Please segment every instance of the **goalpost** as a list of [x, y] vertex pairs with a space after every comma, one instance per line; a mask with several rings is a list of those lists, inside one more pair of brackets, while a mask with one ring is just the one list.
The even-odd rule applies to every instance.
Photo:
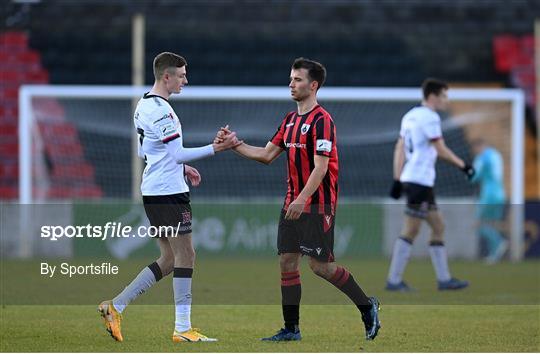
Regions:
[[[50, 198], [36, 175], [36, 163], [43, 145], [37, 124], [47, 124], [48, 120], [65, 120], [89, 136], [80, 144], [86, 149], [97, 136], [104, 140], [98, 144], [112, 144], [104, 137], [119, 137], [131, 143], [136, 137], [132, 125], [131, 101], [149, 91], [150, 87], [116, 86], [87, 86], [27, 85], [21, 87], [19, 95], [19, 201], [23, 206], [45, 201]], [[339, 133], [340, 159], [347, 167], [342, 167], [340, 178], [348, 188], [342, 188], [343, 200], [358, 198], [377, 198], [386, 203], [387, 180], [391, 173], [390, 149], [398, 135], [400, 118], [410, 107], [421, 100], [421, 91], [417, 88], [358, 88], [324, 87], [318, 94], [319, 101], [334, 115]], [[480, 136], [499, 144], [505, 158], [505, 173], [510, 205], [510, 219], [511, 259], [517, 261], [523, 257], [524, 153], [524, 97], [522, 91], [513, 89], [452, 89], [448, 91], [452, 104], [450, 112], [443, 120], [443, 135], [452, 149], [456, 149], [459, 156], [471, 158], [467, 141]], [[179, 95], [173, 95], [171, 99], [184, 125], [189, 118], [189, 137], [208, 142], [219, 126], [231, 122], [242, 138], [248, 137], [263, 143], [273, 134], [283, 114], [294, 109], [288, 88], [262, 87], [194, 87], [189, 86]], [[275, 187], [265, 172], [258, 173], [257, 167], [249, 166], [226, 170], [233, 174], [239, 185], [231, 187], [231, 195], [250, 198]], [[86, 158], [96, 161], [96, 183], [102, 190], [97, 195], [103, 198], [131, 197], [133, 188], [117, 193], [120, 183], [115, 161], [101, 161], [97, 146], [94, 155]], [[474, 202], [472, 188], [454, 171], [448, 172], [445, 167], [438, 168], [438, 181], [443, 195], [465, 198], [468, 202]], [[30, 238], [27, 222], [32, 215], [21, 216], [21, 238]], [[46, 107], [52, 106], [61, 106], [62, 118], [52, 118]], [[31, 242], [22, 242], [20, 256], [31, 255]], [[244, 188], [249, 182], [255, 186], [248, 194]], [[129, 166], [126, 173], [131, 180], [130, 170], [137, 170]], [[129, 144], [125, 153], [133, 155]], [[229, 163], [221, 159], [222, 168]]]

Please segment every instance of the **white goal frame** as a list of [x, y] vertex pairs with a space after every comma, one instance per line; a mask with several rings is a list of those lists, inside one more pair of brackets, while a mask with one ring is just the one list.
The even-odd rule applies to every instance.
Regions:
[[[22, 85], [19, 91], [19, 204], [32, 204], [32, 153], [31, 155], [33, 116], [31, 106], [32, 98], [37, 97], [108, 99], [134, 99], [141, 97], [143, 93], [149, 91], [151, 87], [117, 86], [44, 85]], [[525, 103], [523, 91], [516, 89], [464, 89], [454, 88], [449, 91], [449, 100], [472, 101], [510, 101], [512, 114], [511, 133], [512, 140], [511, 151], [511, 216], [511, 259], [515, 261], [522, 259], [524, 251], [524, 225], [524, 138]], [[290, 99], [290, 92], [286, 87], [206, 86], [190, 86], [185, 89], [181, 95], [174, 95], [171, 99], [178, 100], [246, 100], [254, 99], [272, 101], [285, 101]], [[421, 101], [421, 90], [417, 88], [362, 88], [324, 87], [318, 94], [319, 99], [337, 101]], [[21, 256], [28, 256], [31, 250], [21, 250]], [[30, 244], [28, 241], [21, 244]]]

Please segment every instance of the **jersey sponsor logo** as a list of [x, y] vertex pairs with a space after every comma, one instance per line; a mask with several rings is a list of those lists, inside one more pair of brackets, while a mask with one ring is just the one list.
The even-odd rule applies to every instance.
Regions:
[[296, 123], [289, 123], [285, 125], [287, 126], [285, 127], [289, 127], [294, 125]]
[[160, 131], [162, 140], [170, 136], [178, 133], [174, 123], [174, 121], [163, 121], [159, 126]]
[[159, 122], [168, 118], [172, 120], [174, 120], [174, 115], [173, 117], [172, 113], [167, 113], [169, 114], [166, 114], [157, 120], [152, 123], [155, 124]]
[[288, 148], [292, 147], [299, 148], [306, 148], [306, 144], [298, 143], [285, 143], [285, 146]]
[[301, 134], [304, 135], [307, 133], [310, 127], [310, 124], [303, 124], [301, 128]]
[[316, 142], [316, 150], [319, 151], [331, 152], [332, 148], [332, 142], [328, 140], [322, 139], [318, 139]]
[[300, 248], [300, 249], [306, 253], [312, 253], [313, 251], [313, 249], [311, 248], [306, 247], [301, 245]]

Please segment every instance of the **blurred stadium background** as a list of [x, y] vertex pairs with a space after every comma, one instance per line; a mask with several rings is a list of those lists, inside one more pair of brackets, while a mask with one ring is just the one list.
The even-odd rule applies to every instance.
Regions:
[[[190, 86], [218, 87], [221, 92], [237, 92], [238, 86], [286, 88], [290, 63], [300, 55], [321, 61], [328, 69], [327, 87], [368, 88], [372, 87], [417, 88], [426, 76], [447, 79], [453, 88], [510, 88], [522, 90], [527, 105], [519, 121], [526, 127], [519, 139], [524, 158], [520, 193], [525, 196], [522, 240], [524, 257], [540, 257], [540, 194], [538, 173], [537, 98], [538, 71], [535, 67], [535, 19], [540, 15], [540, 5], [534, 0], [492, 1], [445, 0], [421, 1], [220, 1], [119, 1], [5, 0], [0, 11], [0, 91], [0, 181], [2, 256], [11, 257], [55, 256], [126, 257], [130, 254], [145, 255], [155, 252], [154, 245], [133, 239], [106, 242], [72, 239], [54, 243], [39, 240], [40, 225], [93, 224], [114, 220], [135, 225], [145, 222], [138, 195], [137, 164], [133, 158], [132, 98], [61, 97], [52, 93], [32, 98], [28, 108], [33, 118], [29, 145], [19, 141], [20, 89], [22, 85], [92, 85], [94, 91], [107, 90], [103, 85], [152, 85], [151, 62], [160, 51], [178, 52], [187, 58]], [[336, 247], [337, 256], [379, 258], [385, 256], [400, 226], [402, 203], [391, 203], [386, 194], [391, 183], [392, 150], [401, 117], [417, 100], [405, 100], [390, 96], [383, 100], [340, 101], [322, 100], [337, 121], [340, 147], [340, 201]], [[286, 184], [282, 158], [269, 167], [239, 159], [232, 152], [192, 164], [203, 174], [203, 185], [192, 190], [196, 221], [195, 236], [200, 253], [273, 255], [274, 251], [276, 221]], [[183, 99], [181, 94], [173, 104], [182, 122], [188, 147], [208, 143], [220, 126], [228, 123], [249, 143], [262, 145], [271, 137], [285, 113], [295, 108], [292, 101], [233, 98]], [[509, 102], [455, 101], [444, 119], [444, 134], [450, 146], [468, 161], [472, 159], [469, 140], [480, 135], [504, 153], [506, 190], [512, 197], [512, 108]], [[447, 218], [449, 253], [454, 258], [476, 259], [483, 251], [474, 231], [474, 203], [477, 189], [464, 180], [460, 172], [439, 162], [436, 190]], [[20, 158], [27, 147], [32, 159], [31, 206], [20, 204]], [[416, 247], [415, 256], [425, 256], [427, 248], [421, 240]], [[75, 95], [85, 89], [66, 88]]]
[[[351, 314], [349, 301], [302, 266], [303, 304], [320, 305], [305, 311], [305, 338], [299, 346], [280, 346], [279, 351], [374, 351], [539, 352], [540, 256], [540, 197], [538, 119], [540, 56], [540, 2], [533, 0], [330, 0], [326, 1], [242, 0], [1, 0], [0, 5], [0, 312], [0, 351], [70, 351], [105, 352], [119, 349], [102, 330], [94, 305], [123, 288], [159, 251], [149, 238], [108, 239], [68, 238], [53, 242], [39, 237], [41, 225], [101, 225], [112, 221], [132, 226], [147, 225], [139, 194], [140, 159], [134, 157], [133, 101], [153, 82], [152, 59], [163, 50], [179, 53], [187, 57], [189, 86], [171, 101], [181, 120], [187, 147], [209, 143], [220, 126], [228, 123], [249, 143], [262, 146], [273, 134], [284, 114], [296, 107], [287, 97], [289, 68], [295, 57], [303, 56], [321, 61], [329, 70], [320, 100], [336, 119], [340, 157], [340, 199], [337, 217], [335, 251], [339, 261], [354, 273], [368, 293], [381, 297], [383, 329], [376, 341], [358, 345], [361, 322]], [[203, 175], [202, 185], [192, 189], [195, 241], [198, 257], [193, 293], [196, 324], [221, 339], [217, 346], [197, 347], [196, 351], [276, 351], [254, 341], [279, 323], [279, 282], [275, 249], [278, 214], [286, 188], [283, 156], [271, 166], [259, 165], [228, 152], [193, 164]], [[489, 268], [479, 260], [485, 250], [476, 235], [475, 203], [478, 191], [455, 169], [439, 162], [436, 190], [447, 223], [446, 242], [454, 275], [471, 281], [471, 288], [459, 293], [437, 292], [426, 246], [427, 229], [416, 243], [406, 277], [419, 292], [402, 295], [383, 291], [390, 248], [400, 229], [404, 201], [392, 202], [387, 196], [392, 178], [392, 152], [402, 114], [419, 101], [421, 81], [429, 75], [449, 81], [454, 99], [450, 111], [443, 115], [443, 132], [449, 146], [469, 162], [473, 157], [469, 142], [480, 135], [501, 151], [505, 164], [506, 192], [519, 205], [510, 205], [507, 221], [500, 226], [516, 242], [504, 262]], [[171, 281], [163, 281], [135, 303], [130, 309], [123, 327], [127, 338], [122, 351], [179, 351], [170, 344]], [[122, 270], [115, 276], [48, 277], [39, 273], [41, 261], [57, 265], [63, 261], [82, 265], [112, 262]], [[489, 90], [489, 99], [474, 90]]]

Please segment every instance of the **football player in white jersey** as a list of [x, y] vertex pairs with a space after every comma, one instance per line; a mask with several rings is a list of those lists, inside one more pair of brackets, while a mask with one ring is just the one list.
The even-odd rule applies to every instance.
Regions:
[[183, 136], [180, 122], [168, 100], [173, 93], [179, 93], [188, 82], [186, 74], [186, 60], [180, 56], [167, 51], [156, 56], [153, 65], [155, 82], [150, 92], [146, 93], [139, 101], [134, 116], [134, 124], [139, 137], [139, 156], [145, 159], [146, 167], [143, 174], [141, 188], [144, 207], [151, 225], [155, 227], [169, 227], [167, 231], [159, 234], [157, 238], [161, 254], [157, 260], [143, 269], [133, 281], [119, 294], [112, 300], [101, 303], [98, 309], [104, 320], [106, 329], [116, 341], [123, 341], [120, 325], [121, 314], [129, 303], [139, 295], [143, 293], [163, 277], [173, 272], [173, 285], [175, 308], [175, 326], [173, 334], [173, 342], [212, 341], [217, 340], [205, 336], [191, 327], [191, 287], [195, 253], [192, 243], [191, 228], [192, 218], [188, 186], [185, 177], [196, 187], [202, 178], [196, 169], [185, 164], [190, 161], [208, 157], [241, 144], [234, 134], [217, 143], [195, 148], [184, 148], [183, 143]]
[[449, 270], [446, 250], [444, 244], [444, 225], [442, 217], [437, 208], [433, 188], [435, 180], [435, 164], [438, 157], [454, 165], [463, 171], [470, 180], [474, 174], [474, 169], [451, 151], [446, 145], [442, 136], [440, 118], [437, 112], [445, 110], [448, 104], [448, 87], [446, 83], [435, 79], [426, 79], [422, 85], [423, 95], [422, 105], [413, 108], [403, 116], [401, 124], [400, 135], [394, 149], [393, 173], [394, 181], [390, 195], [398, 200], [403, 189], [407, 197], [407, 205], [405, 213], [405, 220], [401, 235], [395, 242], [386, 287], [390, 291], [408, 291], [413, 290], [401, 279], [410, 256], [413, 242], [419, 232], [422, 221], [426, 221], [431, 229], [429, 252], [436, 275], [439, 290], [455, 290], [467, 287], [469, 283], [452, 277]]

